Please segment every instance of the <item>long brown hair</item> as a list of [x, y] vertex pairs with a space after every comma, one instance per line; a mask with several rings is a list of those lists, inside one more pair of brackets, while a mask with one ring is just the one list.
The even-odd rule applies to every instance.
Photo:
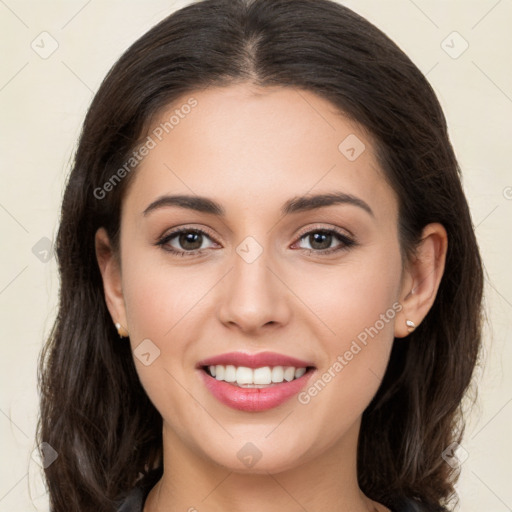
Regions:
[[85, 119], [73, 165], [65, 191], [56, 246], [61, 284], [59, 312], [40, 359], [41, 411], [37, 439], [50, 445], [60, 456], [45, 469], [52, 511], [113, 511], [115, 499], [127, 493], [153, 467], [161, 468], [162, 420], [139, 382], [128, 343], [120, 343], [104, 300], [102, 282], [95, 255], [94, 234], [103, 225], [115, 245], [118, 239], [121, 201], [136, 168], [103, 194], [98, 192], [125, 163], [143, 138], [152, 117], [179, 97], [205, 87], [247, 81], [262, 86], [287, 86], [313, 91], [366, 128], [375, 138], [380, 164], [399, 199], [399, 233], [403, 255], [411, 255], [426, 223], [441, 222], [447, 230], [449, 241], [444, 275], [434, 305], [420, 326], [405, 340], [395, 340], [387, 372], [378, 392], [363, 415], [358, 450], [358, 483], [368, 496], [389, 506], [403, 497], [414, 497], [437, 509], [453, 495], [457, 473], [443, 460], [442, 453], [451, 443], [460, 441], [463, 431], [461, 404], [477, 362], [481, 337], [482, 265], [457, 162], [448, 136], [445, 118], [431, 86], [410, 59], [382, 32], [351, 10], [329, 0], [208, 0], [196, 2], [170, 15], [135, 42], [114, 65], [96, 94]]

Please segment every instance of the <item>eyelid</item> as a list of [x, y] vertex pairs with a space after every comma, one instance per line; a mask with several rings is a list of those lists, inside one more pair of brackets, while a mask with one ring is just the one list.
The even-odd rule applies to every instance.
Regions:
[[197, 249], [190, 251], [175, 248], [171, 246], [168, 248], [166, 247], [170, 242], [173, 239], [183, 233], [193, 232], [198, 233], [212, 240], [213, 243], [219, 245], [214, 236], [212, 236], [208, 229], [203, 227], [199, 228], [188, 225], [176, 227], [165, 233], [158, 238], [154, 244], [156, 246], [173, 256], [192, 257], [203, 254], [208, 249]]
[[330, 256], [340, 255], [349, 250], [358, 246], [359, 243], [354, 235], [349, 231], [344, 232], [341, 228], [333, 226], [312, 226], [310, 225], [298, 236], [297, 241], [293, 243], [292, 247], [298, 244], [313, 233], [318, 233], [322, 232], [330, 235], [337, 239], [339, 243], [337, 246], [325, 249], [317, 250], [299, 247], [298, 250], [305, 251], [309, 255], [313, 255], [316, 257], [328, 258]]
[[198, 232], [206, 235], [210, 238], [216, 243], [219, 243], [216, 238], [211, 229], [202, 225], [200, 227], [196, 227], [193, 225], [184, 225], [182, 226], [176, 226], [168, 230], [164, 231], [164, 233], [157, 238], [157, 242], [167, 238], [175, 236], [183, 232]]
[[309, 225], [301, 230], [297, 236], [300, 240], [304, 235], [308, 234], [312, 231], [332, 231], [338, 233], [338, 234], [352, 239], [356, 242], [356, 237], [352, 232], [345, 228], [341, 228], [336, 226], [331, 225], [325, 226], [327, 225], [319, 223], [317, 224]]
[[[333, 253], [358, 245], [357, 241], [354, 235], [348, 230], [333, 226], [328, 226], [317, 224], [302, 228], [292, 245], [295, 245], [308, 235], [315, 232], [324, 232], [337, 234], [341, 238], [345, 238], [346, 240], [340, 240], [342, 243], [342, 247], [314, 251], [306, 249], [300, 248], [300, 250], [306, 250], [320, 255]], [[208, 249], [199, 249], [188, 251], [173, 248], [171, 249], [165, 249], [165, 245], [173, 238], [184, 232], [196, 232], [205, 235], [212, 240], [215, 244], [220, 244], [212, 234], [210, 230], [204, 226], [200, 228], [192, 225], [184, 225], [178, 226], [172, 229], [167, 233], [160, 236], [155, 244], [165, 250], [176, 255], [186, 256], [192, 256], [204, 253]]]

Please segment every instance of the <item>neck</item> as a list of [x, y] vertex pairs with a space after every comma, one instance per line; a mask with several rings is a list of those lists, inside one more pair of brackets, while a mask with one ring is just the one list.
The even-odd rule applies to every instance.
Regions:
[[262, 512], [292, 512], [320, 510], [362, 512], [384, 512], [389, 510], [364, 496], [358, 485], [356, 467], [359, 421], [336, 446], [329, 446], [315, 459], [305, 460], [287, 470], [276, 472], [262, 469], [257, 473], [241, 473], [236, 470], [220, 466], [182, 444], [174, 432], [164, 424], [163, 434], [164, 450], [164, 470], [162, 478], [149, 494], [143, 512], [165, 512], [176, 511], [201, 512]]

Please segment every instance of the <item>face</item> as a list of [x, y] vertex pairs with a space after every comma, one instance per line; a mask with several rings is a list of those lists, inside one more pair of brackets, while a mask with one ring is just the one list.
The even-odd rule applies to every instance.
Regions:
[[[129, 332], [137, 371], [146, 392], [164, 419], [164, 437], [172, 450], [238, 471], [281, 471], [321, 457], [354, 447], [361, 415], [377, 391], [389, 358], [404, 290], [398, 231], [398, 201], [378, 165], [370, 136], [335, 110], [333, 105], [310, 92], [288, 88], [262, 88], [241, 84], [191, 93], [162, 113], [149, 133], [152, 141], [127, 191], [122, 208], [120, 248], [120, 300], [115, 313]], [[169, 129], [161, 130], [178, 108], [180, 114]], [[246, 456], [262, 457], [252, 466]], [[179, 201], [173, 196], [191, 196]]]

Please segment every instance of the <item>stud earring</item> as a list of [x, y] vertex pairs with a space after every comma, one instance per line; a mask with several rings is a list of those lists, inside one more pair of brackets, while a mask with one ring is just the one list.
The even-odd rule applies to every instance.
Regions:
[[415, 323], [412, 321], [407, 319], [406, 322], [407, 328], [409, 333], [413, 331], [416, 327]]
[[115, 323], [115, 326], [118, 332], [120, 338], [127, 337], [128, 337], [128, 333], [124, 327], [122, 327], [120, 323]]

